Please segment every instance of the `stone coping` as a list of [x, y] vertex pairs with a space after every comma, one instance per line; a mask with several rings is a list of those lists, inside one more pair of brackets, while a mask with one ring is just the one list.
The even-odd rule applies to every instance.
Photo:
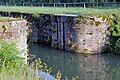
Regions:
[[79, 14], [53, 14], [56, 16], [61, 16], [72, 17], [76, 17], [81, 15]]
[[0, 22], [5, 22], [14, 21], [18, 21], [23, 19], [18, 18], [6, 17], [0, 17]]

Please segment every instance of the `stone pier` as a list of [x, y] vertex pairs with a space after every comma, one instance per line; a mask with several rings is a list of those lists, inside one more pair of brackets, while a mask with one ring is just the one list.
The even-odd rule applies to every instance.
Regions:
[[101, 16], [102, 15], [90, 16], [83, 16], [73, 15], [65, 14], [67, 15], [60, 14], [62, 15], [55, 15], [53, 19], [54, 20], [51, 20], [53, 23], [52, 42], [51, 46], [54, 47], [61, 49], [64, 49], [68, 51], [73, 51], [79, 53], [91, 53], [89, 54], [97, 53], [101, 52], [101, 51], [105, 45], [105, 42], [109, 40], [110, 35], [111, 35], [108, 29], [110, 25], [108, 21], [107, 20], [109, 16], [105, 15]]
[[22, 52], [19, 56], [23, 57], [23, 58], [27, 59], [27, 28], [28, 30], [27, 21], [25, 20], [21, 20], [13, 18], [10, 18], [0, 17], [0, 39], [4, 39], [10, 42], [15, 42], [17, 46], [20, 50]]

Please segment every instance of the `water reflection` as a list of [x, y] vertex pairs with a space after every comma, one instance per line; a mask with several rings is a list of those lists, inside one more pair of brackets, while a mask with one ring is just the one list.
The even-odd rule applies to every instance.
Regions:
[[[34, 46], [30, 46], [30, 53], [36, 55], [36, 56], [41, 58], [43, 62], [47, 63], [47, 64], [53, 68], [52, 70], [53, 70], [52, 74], [58, 73], [56, 72], [60, 70], [62, 73], [62, 78], [65, 78], [66, 75], [68, 78], [68, 80], [71, 80], [73, 76], [74, 77], [75, 77], [79, 78], [76, 80], [104, 80], [109, 79], [114, 80], [113, 75], [112, 77], [112, 73], [114, 75], [116, 75], [111, 72], [113, 71], [114, 73], [114, 69], [118, 69], [119, 67], [119, 71], [120, 70], [119, 65], [120, 67], [119, 57], [114, 55], [106, 56], [108, 55], [86, 55], [78, 54], [67, 52], [60, 50], [52, 49], [52, 48], [41, 45], [37, 46], [39, 45], [32, 45]], [[120, 73], [120, 72], [119, 72], [118, 76]], [[117, 79], [118, 78], [114, 79], [117, 80]]]
[[120, 55], [116, 55], [110, 54], [112, 55], [108, 55], [102, 54], [104, 55], [101, 55], [104, 59], [106, 67], [107, 74], [106, 78], [108, 79], [106, 80], [120, 80]]

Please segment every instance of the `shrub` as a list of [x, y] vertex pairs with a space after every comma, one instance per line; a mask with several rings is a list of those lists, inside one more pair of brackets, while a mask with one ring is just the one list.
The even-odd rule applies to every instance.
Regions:
[[45, 72], [49, 73], [51, 72], [51, 68], [47, 68], [49, 67], [39, 59], [36, 59], [32, 61], [29, 65], [25, 64], [24, 63], [24, 59], [18, 56], [21, 52], [17, 47], [15, 43], [11, 43], [5, 40], [0, 40], [0, 80], [41, 80], [41, 78], [38, 74], [39, 71], [41, 70]]
[[103, 50], [104, 53], [109, 53], [116, 54], [120, 54], [120, 38], [116, 37], [111, 37], [109, 42], [106, 42], [106, 46]]
[[17, 48], [15, 43], [10, 43], [4, 40], [0, 40], [0, 73], [4, 67], [5, 69], [5, 70], [9, 71], [10, 70], [13, 68], [17, 70], [20, 66], [22, 63], [23, 65], [23, 59], [16, 55], [20, 54], [20, 52], [18, 48]]
[[105, 52], [109, 53], [118, 54], [120, 54], [120, 15], [112, 15], [112, 19], [111, 17], [109, 20], [111, 24], [111, 27], [109, 29], [111, 33], [111, 36], [109, 41], [107, 43], [106, 41], [106, 46], [103, 50], [103, 52], [107, 53]]

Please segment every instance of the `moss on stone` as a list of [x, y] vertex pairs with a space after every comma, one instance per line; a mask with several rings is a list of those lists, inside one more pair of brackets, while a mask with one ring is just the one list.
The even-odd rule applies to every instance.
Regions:
[[40, 17], [40, 13], [36, 13], [38, 12], [34, 13], [33, 12], [33, 17], [38, 18]]
[[9, 17], [0, 17], [0, 22], [7, 22], [14, 21], [21, 20], [21, 19]]
[[4, 34], [6, 31], [6, 26], [4, 24], [2, 27], [3, 31]]

